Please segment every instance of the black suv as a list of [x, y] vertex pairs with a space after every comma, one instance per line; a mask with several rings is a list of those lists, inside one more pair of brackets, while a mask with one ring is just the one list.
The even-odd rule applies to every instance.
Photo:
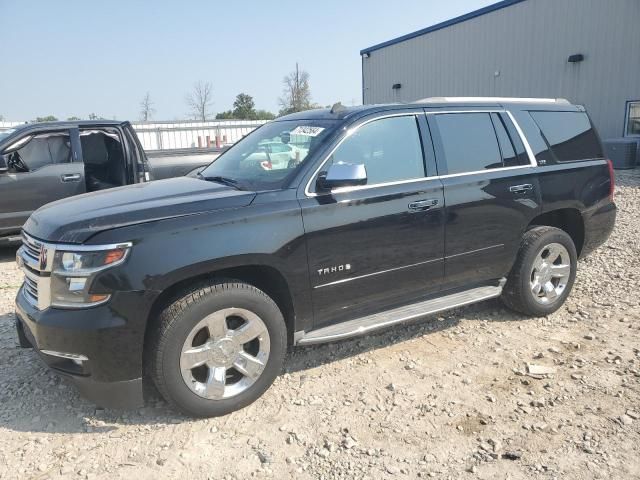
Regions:
[[132, 406], [142, 402], [142, 375], [147, 373], [168, 402], [190, 415], [203, 416], [223, 415], [255, 401], [280, 373], [288, 345], [305, 345], [344, 339], [451, 308], [500, 296], [508, 307], [531, 316], [549, 315], [563, 304], [574, 283], [578, 259], [603, 243], [615, 226], [612, 165], [603, 156], [600, 141], [584, 109], [563, 100], [527, 99], [442, 99], [406, 105], [379, 105], [300, 112], [270, 122], [244, 138], [194, 178], [176, 178], [87, 194], [46, 205], [31, 215], [23, 230], [23, 245], [16, 256], [26, 276], [16, 300], [20, 344], [35, 347], [49, 367], [72, 378], [85, 396], [106, 407]]

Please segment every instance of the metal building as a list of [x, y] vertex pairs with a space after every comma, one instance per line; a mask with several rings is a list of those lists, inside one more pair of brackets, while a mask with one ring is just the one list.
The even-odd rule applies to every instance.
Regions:
[[462, 16], [361, 50], [363, 103], [406, 102], [433, 96], [483, 96], [562, 97], [586, 106], [602, 137], [640, 136], [640, 0], [506, 0]]

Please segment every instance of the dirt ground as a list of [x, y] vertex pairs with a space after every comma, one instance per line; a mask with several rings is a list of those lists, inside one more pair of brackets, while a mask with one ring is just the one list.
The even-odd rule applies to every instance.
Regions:
[[[19, 349], [14, 329], [13, 302], [21, 279], [13, 260], [16, 249], [0, 250], [0, 478], [89, 478], [93, 479], [220, 478], [378, 479], [383, 478], [490, 478], [627, 479], [640, 477], [640, 172], [618, 172], [616, 201], [619, 208], [617, 227], [609, 242], [580, 263], [576, 286], [565, 306], [548, 318], [530, 320], [505, 309], [499, 301], [489, 301], [353, 341], [299, 349], [289, 354], [286, 370], [262, 399], [247, 408], [223, 418], [196, 421], [174, 413], [154, 392], [143, 409], [128, 411], [101, 410], [79, 397], [74, 388], [44, 368], [34, 351]], [[527, 368], [550, 367], [552, 374], [532, 376]]]

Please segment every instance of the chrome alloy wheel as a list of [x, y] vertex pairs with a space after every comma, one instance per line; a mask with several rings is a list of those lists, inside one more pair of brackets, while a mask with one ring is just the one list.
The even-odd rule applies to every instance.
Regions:
[[270, 338], [266, 325], [259, 316], [248, 310], [240, 308], [227, 308], [208, 315], [195, 326], [185, 340], [180, 357], [180, 369], [184, 381], [191, 391], [201, 397], [214, 400], [232, 397], [245, 391], [254, 384], [263, 372], [268, 360], [270, 351]]
[[563, 293], [569, 280], [571, 273], [571, 261], [568, 250], [562, 245], [558, 243], [552, 243], [542, 248], [536, 256], [533, 265], [530, 277], [530, 287], [535, 300], [539, 303], [547, 305], [554, 303]]

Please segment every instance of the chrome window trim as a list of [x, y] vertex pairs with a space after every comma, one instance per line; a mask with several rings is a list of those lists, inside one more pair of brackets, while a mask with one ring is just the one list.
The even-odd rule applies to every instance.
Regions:
[[395, 117], [408, 116], [412, 116], [417, 120], [418, 116], [425, 113], [421, 110], [417, 110], [410, 112], [405, 112], [389, 114], [383, 114], [367, 119], [351, 128], [347, 129], [346, 133], [339, 141], [329, 152], [321, 162], [308, 181], [305, 187], [305, 195], [308, 197], [314, 197], [352, 191], [384, 186], [394, 185], [413, 182], [422, 181], [430, 177], [425, 176], [417, 178], [375, 184], [350, 187], [342, 187], [335, 189], [330, 192], [316, 193], [310, 191], [310, 186], [322, 168], [328, 161], [334, 153], [341, 145], [347, 139], [363, 126], [374, 121]]
[[523, 131], [520, 126], [511, 112], [507, 110], [506, 112], [515, 128], [524, 146], [530, 161], [531, 166], [534, 167], [538, 166], [536, 158], [534, 153]]
[[[383, 187], [406, 184], [429, 180], [450, 178], [471, 175], [475, 175], [497, 171], [507, 171], [521, 169], [525, 169], [538, 166], [532, 149], [520, 126], [513, 115], [509, 110], [502, 108], [493, 108], [491, 109], [457, 110], [444, 110], [424, 112], [425, 111], [413, 112], [407, 112], [377, 116], [369, 119], [348, 130], [346, 135], [338, 142], [324, 158], [307, 183], [305, 187], [305, 195], [310, 198], [321, 196], [369, 189]], [[322, 168], [341, 144], [362, 126], [374, 121], [391, 117], [406, 116], [432, 115], [445, 114], [461, 114], [463, 113], [504, 113], [508, 116], [515, 128], [523, 144], [530, 163], [529, 165], [521, 165], [510, 167], [498, 167], [494, 169], [489, 169], [451, 174], [426, 176], [418, 178], [358, 186], [336, 188], [329, 192], [317, 193], [310, 191], [310, 186]]]

